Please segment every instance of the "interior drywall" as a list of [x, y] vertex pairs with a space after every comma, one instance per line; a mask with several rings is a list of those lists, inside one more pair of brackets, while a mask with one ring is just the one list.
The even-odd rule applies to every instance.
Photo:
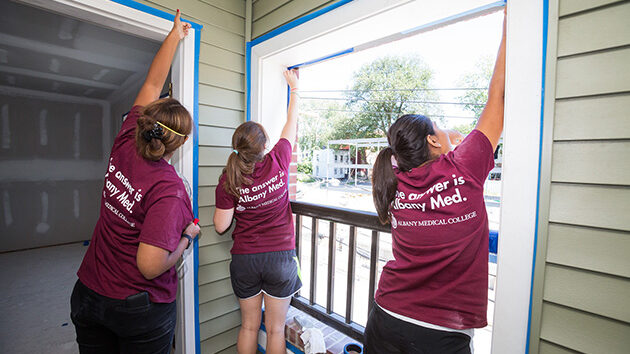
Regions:
[[[0, 199], [0, 252], [81, 241], [90, 239], [98, 216], [103, 177], [113, 140], [122, 123], [122, 114], [129, 111], [159, 43], [110, 30], [78, 20], [13, 2], [2, 2], [0, 8], [0, 72]], [[11, 27], [11, 16], [18, 18], [29, 18], [32, 22], [21, 34]]]

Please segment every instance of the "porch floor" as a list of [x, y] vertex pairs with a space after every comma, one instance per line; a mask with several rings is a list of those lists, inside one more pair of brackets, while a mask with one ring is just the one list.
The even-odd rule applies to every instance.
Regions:
[[78, 353], [78, 347], [75, 340], [75, 330], [70, 318], [70, 297], [76, 278], [76, 272], [87, 249], [88, 248], [81, 243], [0, 254], [0, 281], [3, 291], [0, 301], [0, 353]]

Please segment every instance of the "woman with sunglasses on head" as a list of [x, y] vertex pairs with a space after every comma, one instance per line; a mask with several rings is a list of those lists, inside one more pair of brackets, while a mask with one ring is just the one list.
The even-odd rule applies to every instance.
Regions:
[[77, 274], [79, 278], [74, 288], [71, 299], [71, 317], [76, 329], [80, 353], [170, 353], [176, 321], [177, 274], [174, 265], [201, 230], [194, 224], [190, 200], [182, 181], [169, 162], [175, 151], [185, 143], [194, 125], [188, 111], [175, 99], [159, 97], [179, 42], [187, 35], [190, 25], [181, 21], [178, 9], [173, 27], [154, 58], [142, 87], [114, 142], [103, 187], [100, 214], [89, 247]]
[[286, 353], [284, 332], [285, 320], [291, 297], [303, 286], [299, 277], [299, 266], [295, 251], [295, 237], [292, 213], [289, 201], [288, 180], [293, 145], [296, 139], [298, 104], [298, 79], [295, 71], [287, 71], [283, 74], [290, 88], [290, 98], [287, 117], [280, 139], [269, 152], [265, 154], [268, 138], [264, 128], [259, 124], [251, 121], [241, 124], [235, 131], [232, 138], [232, 150], [216, 190], [216, 208], [214, 216], [214, 224], [217, 232], [223, 233], [230, 227], [233, 218], [237, 221], [232, 234], [234, 241], [230, 266], [232, 287], [240, 303], [242, 322], [238, 337], [237, 348], [240, 354], [256, 353], [258, 336], [261, 320], [261, 307], [264, 299], [265, 309], [265, 326], [267, 334], [266, 352], [272, 354]]
[[417, 353], [430, 354], [471, 353], [473, 329], [487, 326], [488, 252], [489, 227], [483, 194], [484, 183], [494, 164], [494, 153], [502, 133], [505, 83], [505, 20], [503, 35], [489, 89], [488, 102], [475, 128], [454, 150], [450, 139], [457, 140], [458, 136], [441, 129], [427, 117], [420, 115], [403, 115], [392, 124], [387, 133], [389, 147], [380, 152], [374, 165], [373, 182], [373, 196], [379, 219], [384, 223], [391, 223], [393, 260], [388, 262], [383, 269], [365, 331], [365, 353]]

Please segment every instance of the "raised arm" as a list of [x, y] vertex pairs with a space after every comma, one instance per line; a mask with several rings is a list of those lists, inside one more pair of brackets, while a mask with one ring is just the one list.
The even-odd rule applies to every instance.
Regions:
[[158, 99], [169, 71], [175, 53], [179, 42], [182, 39], [187, 35], [190, 28], [190, 24], [181, 21], [179, 8], [178, 8], [174, 21], [173, 27], [163, 42], [160, 48], [154, 58], [142, 87], [133, 105], [139, 105], [144, 106]]
[[298, 112], [299, 96], [297, 92], [299, 82], [296, 69], [285, 71], [283, 74], [290, 88], [290, 96], [287, 116], [287, 120], [282, 131], [281, 138], [285, 138], [290, 142], [292, 147], [295, 143], [297, 134], [297, 126]]
[[504, 120], [504, 105], [505, 83], [505, 44], [506, 40], [505, 36], [506, 28], [504, 16], [503, 31], [502, 38], [493, 74], [490, 83], [488, 95], [488, 100], [484, 109], [475, 128], [481, 131], [490, 141], [494, 150], [496, 150], [503, 128]]

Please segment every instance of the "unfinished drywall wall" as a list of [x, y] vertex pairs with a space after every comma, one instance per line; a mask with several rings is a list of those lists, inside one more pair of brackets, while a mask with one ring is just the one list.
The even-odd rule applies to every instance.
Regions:
[[22, 92], [0, 92], [0, 103], [1, 137], [0, 160], [3, 166], [0, 173], [0, 188], [2, 210], [0, 228], [0, 251], [5, 251], [57, 244], [89, 239], [98, 215], [99, 193], [106, 164], [107, 154], [104, 147], [112, 144], [109, 129], [112, 118], [106, 115], [108, 110], [106, 104], [66, 102], [62, 97], [38, 97]]

